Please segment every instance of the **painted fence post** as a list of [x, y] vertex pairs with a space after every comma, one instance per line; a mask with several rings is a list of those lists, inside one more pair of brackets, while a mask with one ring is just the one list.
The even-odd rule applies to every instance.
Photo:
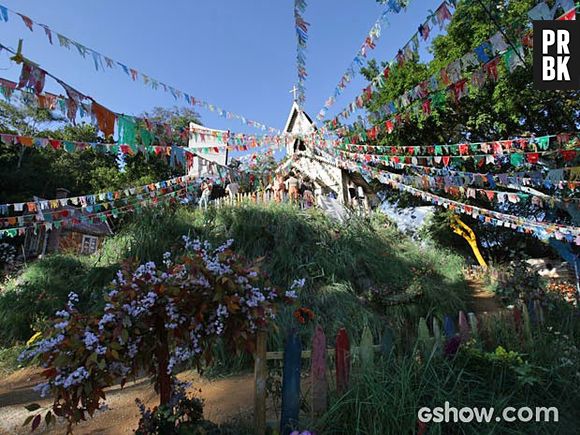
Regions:
[[425, 317], [424, 319], [422, 316], [419, 321], [418, 328], [418, 332], [417, 339], [419, 347], [423, 357], [428, 357], [431, 351], [431, 347], [430, 345], [431, 339]]
[[387, 326], [383, 332], [383, 336], [381, 342], [381, 350], [384, 355], [388, 358], [390, 357], [392, 352], [393, 352], [393, 340], [394, 342], [393, 332], [391, 328]]
[[266, 393], [267, 371], [266, 348], [267, 334], [267, 330], [259, 330], [257, 334], [255, 359], [254, 376], [255, 391], [254, 406], [255, 431], [257, 435], [265, 435], [266, 431]]
[[522, 331], [522, 315], [521, 310], [517, 307], [516, 306], [513, 310], [513, 317], [515, 328], [516, 333], [521, 337], [519, 338], [523, 338]]
[[291, 434], [292, 429], [298, 424], [300, 405], [300, 384], [301, 362], [301, 343], [296, 331], [292, 331], [289, 335], [285, 346], [283, 364], [282, 395], [282, 407], [280, 425], [280, 434], [285, 435]]
[[374, 360], [374, 355], [373, 340], [371, 332], [367, 324], [365, 326], [362, 333], [359, 351], [361, 361], [361, 365], [363, 369], [368, 369], [372, 367]]
[[525, 304], [523, 304], [522, 307], [522, 313], [523, 327], [524, 337], [528, 345], [529, 344], [530, 344], [532, 340], [531, 326], [530, 321], [530, 317], [528, 311], [528, 310]]
[[469, 313], [468, 314], [468, 319], [471, 330], [471, 332], [472, 336], [476, 337], [479, 335], [477, 318], [475, 314], [476, 313], [471, 312]]
[[326, 376], [326, 338], [323, 330], [321, 326], [317, 324], [312, 342], [311, 367], [312, 410], [313, 416], [318, 416], [325, 412], [327, 407], [328, 382]]
[[443, 349], [443, 347], [444, 337], [442, 337], [441, 330], [438, 319], [435, 317], [433, 317], [432, 325], [435, 344], [434, 345], [436, 348], [436, 352], [440, 353]]
[[463, 311], [459, 311], [459, 329], [460, 333], [461, 341], [464, 342], [468, 341], [470, 336], [469, 326], [466, 315]]
[[341, 328], [338, 332], [336, 339], [335, 351], [336, 369], [336, 380], [337, 390], [339, 394], [343, 394], [348, 389], [350, 370], [350, 345], [348, 336], [345, 328]]
[[443, 326], [445, 335], [447, 339], [452, 338], [455, 334], [455, 326], [453, 321], [451, 317], [445, 314], [444, 319], [444, 324]]

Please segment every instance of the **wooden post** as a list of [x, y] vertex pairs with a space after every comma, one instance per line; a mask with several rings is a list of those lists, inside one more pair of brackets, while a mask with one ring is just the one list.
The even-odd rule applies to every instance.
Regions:
[[266, 431], [266, 392], [267, 370], [266, 350], [267, 332], [266, 330], [258, 330], [257, 337], [255, 359], [255, 395], [254, 408], [255, 430], [257, 435], [265, 435]]

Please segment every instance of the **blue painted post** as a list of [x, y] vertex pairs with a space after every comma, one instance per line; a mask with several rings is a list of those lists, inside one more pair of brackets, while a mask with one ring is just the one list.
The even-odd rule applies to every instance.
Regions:
[[451, 317], [445, 314], [444, 319], [444, 332], [447, 339], [454, 337], [456, 332], [454, 323]]
[[288, 337], [285, 347], [282, 386], [282, 406], [280, 426], [280, 433], [283, 435], [289, 435], [298, 424], [300, 405], [300, 385], [301, 355], [302, 347], [297, 332], [293, 330]]

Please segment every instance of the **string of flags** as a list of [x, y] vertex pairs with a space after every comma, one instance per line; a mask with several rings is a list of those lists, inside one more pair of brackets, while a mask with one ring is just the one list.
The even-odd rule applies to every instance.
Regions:
[[296, 37], [297, 35], [297, 54], [296, 58], [297, 62], [297, 70], [298, 82], [297, 86], [298, 92], [297, 100], [299, 105], [303, 105], [305, 101], [305, 81], [308, 75], [306, 68], [306, 52], [308, 37], [308, 28], [311, 25], [302, 18], [307, 6], [306, 0], [295, 0], [294, 10]]
[[380, 38], [382, 27], [388, 25], [387, 15], [390, 13], [399, 13], [408, 6], [411, 0], [391, 0], [386, 3], [386, 8], [372, 26], [361, 47], [345, 72], [342, 76], [338, 84], [335, 88], [333, 95], [326, 100], [324, 106], [319, 112], [316, 120], [321, 121], [324, 119], [329, 108], [333, 106], [337, 99], [343, 92], [358, 72], [364, 65], [365, 60], [369, 51], [373, 50], [376, 46], [376, 41]]
[[[481, 88], [490, 80], [496, 82], [499, 77], [498, 65], [503, 59], [507, 73], [511, 73], [517, 68], [523, 65], [524, 47], [532, 47], [532, 32], [525, 32], [521, 38], [521, 44], [513, 48], [509, 46], [501, 32], [497, 32], [490, 38], [468, 53], [452, 62], [428, 79], [418, 84], [412, 89], [408, 90], [399, 97], [376, 110], [374, 115], [369, 116], [370, 121], [375, 124], [366, 132], [377, 136], [381, 131], [389, 134], [404, 121], [401, 111], [409, 109], [426, 117], [430, 116], [433, 109], [445, 104], [448, 93], [456, 103], [469, 94], [469, 84], [477, 89]], [[350, 106], [332, 120], [327, 122], [327, 127], [342, 135], [346, 136], [364, 127], [356, 123], [351, 127], [339, 126], [340, 118], [347, 119], [355, 109]], [[381, 89], [375, 86], [368, 87], [361, 100], [357, 100], [355, 107], [361, 108]], [[396, 115], [380, 124], [377, 119], [383, 119], [392, 115]], [[562, 19], [568, 15], [564, 14], [557, 19]], [[409, 119], [408, 112], [405, 120]], [[385, 80], [382, 85], [386, 84]]]
[[[418, 56], [419, 40], [428, 41], [431, 31], [437, 25], [441, 30], [447, 21], [451, 20], [454, 10], [449, 1], [444, 1], [435, 11], [431, 13], [423, 23], [419, 25], [418, 29], [403, 47], [398, 50], [396, 57], [387, 64], [381, 73], [372, 79], [370, 84], [364, 89], [362, 93], [358, 96], [348, 105], [346, 109], [341, 110], [338, 114], [350, 115], [358, 109], [363, 107], [366, 98], [371, 94], [382, 88], [391, 73], [395, 73], [398, 66], [400, 66]], [[318, 120], [322, 121], [327, 113], [324, 109], [319, 114]], [[325, 107], [327, 109], [331, 106]]]
[[[116, 218], [126, 213], [140, 210], [144, 207], [154, 206], [175, 200], [175, 199], [184, 197], [186, 193], [194, 191], [195, 185], [189, 185], [180, 189], [158, 194], [154, 194], [147, 197], [139, 195], [135, 197], [134, 201], [123, 201], [124, 205], [118, 205], [109, 203], [105, 203], [111, 209], [106, 209], [107, 207], [99, 205], [98, 209], [105, 208], [105, 211], [95, 211], [91, 213], [83, 213], [79, 210], [65, 210], [51, 214], [42, 214], [42, 219], [47, 219], [40, 222], [25, 223], [22, 226], [0, 229], [0, 239], [4, 236], [13, 237], [24, 235], [28, 229], [32, 230], [36, 235], [41, 228], [48, 230], [65, 228], [80, 224], [106, 222], [108, 218]], [[8, 218], [12, 223], [12, 218]]]
[[562, 133], [554, 135], [549, 135], [526, 138], [519, 138], [486, 142], [463, 143], [440, 145], [389, 146], [373, 145], [364, 145], [348, 143], [346, 138], [333, 140], [322, 139], [314, 135], [304, 138], [305, 142], [309, 143], [315, 147], [332, 150], [336, 156], [343, 159], [354, 158], [370, 162], [419, 165], [419, 161], [424, 161], [427, 165], [440, 164], [447, 166], [460, 166], [465, 160], [472, 159], [476, 167], [481, 167], [487, 164], [508, 163], [517, 168], [525, 163], [537, 164], [541, 156], [553, 155], [567, 162], [575, 161], [580, 147], [580, 135], [573, 133]]
[[[61, 48], [74, 49], [81, 57], [92, 61], [96, 70], [101, 71], [113, 70], [122, 71], [124, 75], [134, 82], [140, 82], [149, 88], [171, 94], [176, 101], [180, 101], [192, 106], [203, 108], [229, 120], [235, 119], [243, 124], [265, 131], [276, 134], [280, 133], [279, 129], [274, 128], [227, 110], [189, 94], [141, 72], [94, 50], [53, 30], [47, 25], [38, 23], [23, 14], [14, 11], [5, 6], [0, 4], [0, 21], [8, 22], [11, 16], [18, 16], [26, 27], [32, 32], [36, 27], [40, 27], [44, 32], [50, 45], [55, 45], [55, 40]], [[40, 87], [42, 80], [36, 80]]]
[[[218, 131], [206, 128], [191, 127], [177, 133], [169, 124], [154, 122], [146, 118], [128, 116], [113, 112], [86, 96], [87, 99], [80, 101], [75, 105], [81, 118], [89, 117], [92, 124], [97, 125], [104, 134], [109, 136], [113, 135], [114, 124], [118, 117], [123, 116], [125, 121], [133, 119], [140, 137], [144, 139], [148, 144], [155, 141], [154, 127], [160, 127], [169, 137], [181, 137], [186, 144], [189, 132], [198, 142], [211, 138], [217, 145], [205, 148], [203, 152], [220, 152], [214, 148], [227, 148], [231, 150], [242, 151], [266, 145], [277, 147], [285, 146], [295, 136], [286, 134], [282, 135], [256, 135], [240, 133], [235, 133], [228, 131]], [[70, 102], [67, 97], [46, 92], [38, 93], [9, 80], [0, 78], [0, 94], [9, 102], [15, 92], [20, 92], [25, 102], [35, 104], [40, 108], [51, 110], [59, 110], [63, 115], [67, 114]]]
[[[43, 210], [41, 202], [25, 203], [29, 212], [36, 210], [35, 212], [18, 216], [11, 216], [0, 219], [0, 226], [5, 227], [11, 227], [17, 224], [20, 227], [25, 226], [29, 226], [37, 222], [51, 222], [64, 218], [71, 218], [88, 214], [95, 214], [127, 205], [132, 204], [135, 200], [140, 201], [146, 197], [153, 198], [164, 196], [173, 192], [179, 192], [188, 187], [187, 183], [180, 183], [155, 190], [151, 190], [146, 195], [138, 194], [125, 198], [114, 199], [110, 201], [82, 205], [78, 208], [65, 206], [54, 209]], [[36, 206], [31, 205], [36, 204]]]
[[[85, 209], [101, 202], [115, 201], [133, 197], [142, 194], [146, 194], [175, 186], [184, 186], [196, 180], [190, 176], [181, 176], [174, 178], [140, 186], [130, 187], [124, 189], [84, 195], [57, 199], [50, 199], [16, 203], [0, 204], [0, 215], [8, 215], [22, 213], [35, 213], [39, 211], [52, 210], [56, 210], [71, 205]], [[91, 208], [86, 211], [92, 212]]]
[[[529, 203], [541, 208], [552, 208], [559, 204], [578, 202], [580, 198], [558, 198], [540, 193], [536, 194], [521, 191], [517, 192], [508, 192], [462, 185], [464, 180], [452, 177], [433, 177], [426, 175], [411, 175], [390, 173], [386, 172], [384, 176], [400, 183], [412, 186], [418, 189], [442, 191], [456, 198], [482, 198], [490, 202], [497, 202], [497, 204], [517, 203]], [[514, 189], [518, 189], [520, 186], [507, 184], [505, 187]]]
[[[569, 133], [562, 133], [557, 135], [548, 135], [535, 137], [511, 139], [486, 142], [465, 142], [454, 144], [435, 145], [397, 146], [375, 145], [358, 145], [349, 143], [341, 145], [339, 144], [345, 140], [337, 140], [333, 142], [343, 150], [375, 155], [402, 155], [417, 156], [422, 155], [445, 156], [458, 156], [488, 154], [492, 154], [496, 156], [519, 151], [524, 151], [535, 152], [548, 150], [552, 144], [562, 146], [576, 143], [580, 147], [580, 138]], [[551, 141], [551, 139], [556, 139], [556, 141]]]
[[[374, 125], [377, 134], [381, 131], [391, 134], [395, 127], [403, 124], [403, 117], [399, 112], [410, 109], [427, 117], [431, 115], [433, 109], [445, 105], [448, 93], [458, 105], [461, 99], [469, 95], [469, 84], [478, 90], [487, 84], [488, 80], [497, 81], [499, 77], [498, 67], [502, 56], [506, 64], [508, 73], [512, 72], [518, 67], [523, 65], [523, 46], [517, 47], [517, 52], [512, 48], [508, 47], [502, 35], [498, 31], [499, 39], [494, 47], [490, 42], [493, 37], [479, 47], [453, 62], [426, 80], [420, 83], [397, 98], [374, 111], [369, 117], [370, 123], [376, 123], [378, 119], [396, 115], [380, 125]], [[338, 124], [339, 117], [348, 118], [352, 112], [350, 107], [338, 114], [330, 123], [331, 129]], [[356, 102], [357, 107], [361, 108], [373, 98], [372, 89]], [[336, 131], [340, 134], [348, 134], [351, 128], [341, 127]], [[465, 75], [475, 66], [479, 68], [471, 72], [470, 79]], [[500, 51], [494, 50], [501, 47]], [[532, 39], [527, 39], [528, 43]]]
[[417, 165], [421, 165], [423, 161], [425, 166], [441, 165], [445, 167], [451, 166], [455, 167], [462, 166], [466, 160], [472, 160], [475, 167], [484, 167], [485, 165], [508, 164], [517, 169], [527, 163], [532, 164], [538, 164], [540, 157], [547, 156], [553, 156], [557, 158], [561, 158], [565, 162], [572, 162], [576, 160], [580, 147], [572, 149], [565, 149], [536, 152], [517, 152], [515, 151], [510, 154], [500, 155], [486, 154], [454, 156], [445, 155], [441, 156], [399, 156], [377, 155], [353, 153], [344, 151], [339, 151], [340, 157], [344, 160], [352, 159], [364, 161], [368, 163], [377, 163], [386, 164], [393, 163], [397, 164], [402, 162]]
[[[51, 110], [59, 109], [72, 124], [76, 123], [77, 116], [90, 118], [90, 122], [98, 127], [104, 134], [106, 139], [113, 136], [116, 123], [119, 131], [119, 140], [125, 145], [135, 145], [137, 137], [141, 139], [146, 147], [152, 145], [156, 138], [155, 128], [160, 128], [169, 137], [179, 137], [187, 144], [190, 133], [197, 138], [213, 137], [215, 142], [221, 142], [226, 145], [209, 146], [203, 151], [219, 153], [219, 147], [227, 147], [232, 150], [243, 151], [268, 144], [278, 147], [286, 144], [288, 140], [287, 135], [251, 135], [239, 133], [224, 132], [203, 128], [190, 127], [177, 132], [169, 124], [151, 121], [150, 119], [124, 115], [114, 112], [101, 105], [92, 98], [83, 94], [52, 74], [42, 69], [34, 63], [20, 55], [19, 59], [23, 65], [19, 83], [0, 78], [0, 93], [9, 101], [15, 91], [19, 91], [27, 103], [35, 102], [39, 107]], [[68, 96], [57, 95], [43, 91], [45, 76], [51, 77], [63, 87]], [[42, 86], [38, 86], [28, 77], [32, 75], [42, 78]], [[0, 48], [4, 48], [9, 52], [14, 52], [0, 44]], [[167, 146], [164, 140], [160, 140], [162, 146]], [[227, 145], [228, 141], [232, 143]]]
[[442, 206], [455, 212], [468, 215], [483, 223], [514, 229], [518, 232], [534, 235], [542, 240], [553, 238], [580, 245], [580, 227], [536, 221], [483, 208], [466, 204], [453, 200], [413, 187], [391, 178], [391, 173], [365, 165], [361, 166], [352, 162], [344, 162], [340, 165], [351, 170], [363, 170], [368, 175], [391, 187], [411, 194], [435, 205]]

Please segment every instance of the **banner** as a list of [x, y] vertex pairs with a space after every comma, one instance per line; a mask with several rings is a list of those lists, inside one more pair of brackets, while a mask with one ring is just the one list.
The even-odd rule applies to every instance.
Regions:
[[351, 170], [361, 171], [367, 175], [377, 179], [382, 183], [394, 188], [411, 194], [435, 205], [444, 207], [457, 213], [466, 214], [483, 223], [514, 229], [518, 232], [529, 234], [544, 240], [552, 238], [580, 245], [580, 227], [535, 221], [512, 215], [482, 208], [451, 200], [429, 192], [408, 185], [391, 178], [391, 173], [352, 162], [346, 163], [342, 162], [342, 167]]
[[[399, 49], [396, 58], [389, 62], [380, 74], [371, 80], [371, 83], [364, 89], [362, 94], [357, 97], [346, 107], [352, 109], [348, 112], [351, 113], [361, 107], [365, 97], [383, 87], [384, 82], [397, 67], [418, 56], [419, 40], [421, 39], [425, 41], [429, 38], [430, 30], [435, 26], [443, 27], [446, 21], [451, 20], [453, 13], [448, 2], [444, 1], [433, 13], [431, 13], [423, 23], [419, 25], [418, 29], [403, 47]], [[318, 113], [317, 120], [322, 121], [325, 117], [327, 110], [334, 104], [334, 100], [329, 99], [322, 110]], [[338, 113], [343, 113], [347, 109], [343, 109]]]
[[356, 55], [345, 72], [342, 76], [338, 84], [335, 88], [333, 95], [327, 99], [323, 107], [319, 112], [316, 119], [322, 122], [329, 108], [333, 106], [336, 100], [343, 92], [359, 70], [364, 66], [364, 61], [369, 51], [376, 47], [376, 41], [380, 38], [382, 27], [388, 25], [387, 15], [392, 12], [398, 13], [407, 6], [408, 1], [396, 0], [391, 0], [385, 9], [373, 25]]
[[[389, 134], [405, 121], [400, 113], [409, 108], [415, 113], [427, 117], [431, 115], [431, 110], [444, 104], [448, 94], [456, 103], [469, 94], [469, 84], [477, 89], [483, 87], [488, 80], [498, 81], [498, 66], [501, 59], [505, 63], [507, 72], [511, 73], [517, 68], [524, 65], [524, 47], [531, 47], [531, 34], [528, 30], [521, 38], [521, 45], [514, 48], [509, 47], [502, 34], [498, 32], [470, 52], [452, 62], [428, 79], [418, 84], [414, 88], [407, 91], [396, 99], [382, 106], [369, 119], [377, 129], [377, 133], [382, 132]], [[367, 129], [362, 125], [355, 123], [351, 127], [339, 126], [339, 119], [348, 119], [355, 110], [364, 106], [380, 88], [376, 85], [370, 88], [360, 97], [332, 120], [326, 123], [327, 128], [345, 136], [358, 129]], [[387, 117], [396, 115], [379, 124], [378, 119]], [[470, 76], [465, 75], [471, 70]], [[381, 87], [387, 82], [382, 81]]]
[[295, 27], [297, 38], [297, 70], [298, 82], [297, 87], [298, 91], [297, 102], [302, 106], [305, 102], [305, 81], [308, 75], [306, 69], [306, 50], [308, 38], [308, 29], [310, 24], [303, 19], [302, 14], [304, 14], [307, 4], [306, 0], [295, 0], [294, 12], [295, 20]]
[[54, 210], [71, 205], [78, 207], [85, 208], [92, 206], [102, 202], [122, 200], [124, 198], [131, 198], [137, 195], [147, 194], [174, 186], [183, 186], [195, 181], [194, 177], [182, 176], [141, 186], [130, 187], [120, 190], [104, 192], [58, 199], [51, 199], [18, 203], [0, 204], [0, 215], [5, 215], [23, 213], [31, 213], [39, 211]]
[[56, 40], [60, 46], [77, 53], [83, 58], [92, 62], [97, 71], [105, 71], [110, 69], [114, 69], [123, 73], [128, 78], [134, 82], [142, 82], [143, 85], [155, 90], [160, 90], [166, 93], [170, 93], [176, 101], [182, 101], [189, 105], [203, 108], [217, 114], [221, 117], [228, 119], [235, 119], [244, 124], [265, 131], [276, 134], [280, 134], [280, 130], [250, 119], [246, 117], [226, 110], [218, 106], [205, 101], [164, 83], [135, 69], [115, 60], [81, 44], [61, 34], [56, 32], [46, 25], [38, 23], [26, 16], [10, 9], [0, 4], [0, 21], [8, 22], [10, 17], [17, 16], [30, 31], [34, 31], [35, 27], [40, 27], [45, 34], [49, 43], [54, 46]]

